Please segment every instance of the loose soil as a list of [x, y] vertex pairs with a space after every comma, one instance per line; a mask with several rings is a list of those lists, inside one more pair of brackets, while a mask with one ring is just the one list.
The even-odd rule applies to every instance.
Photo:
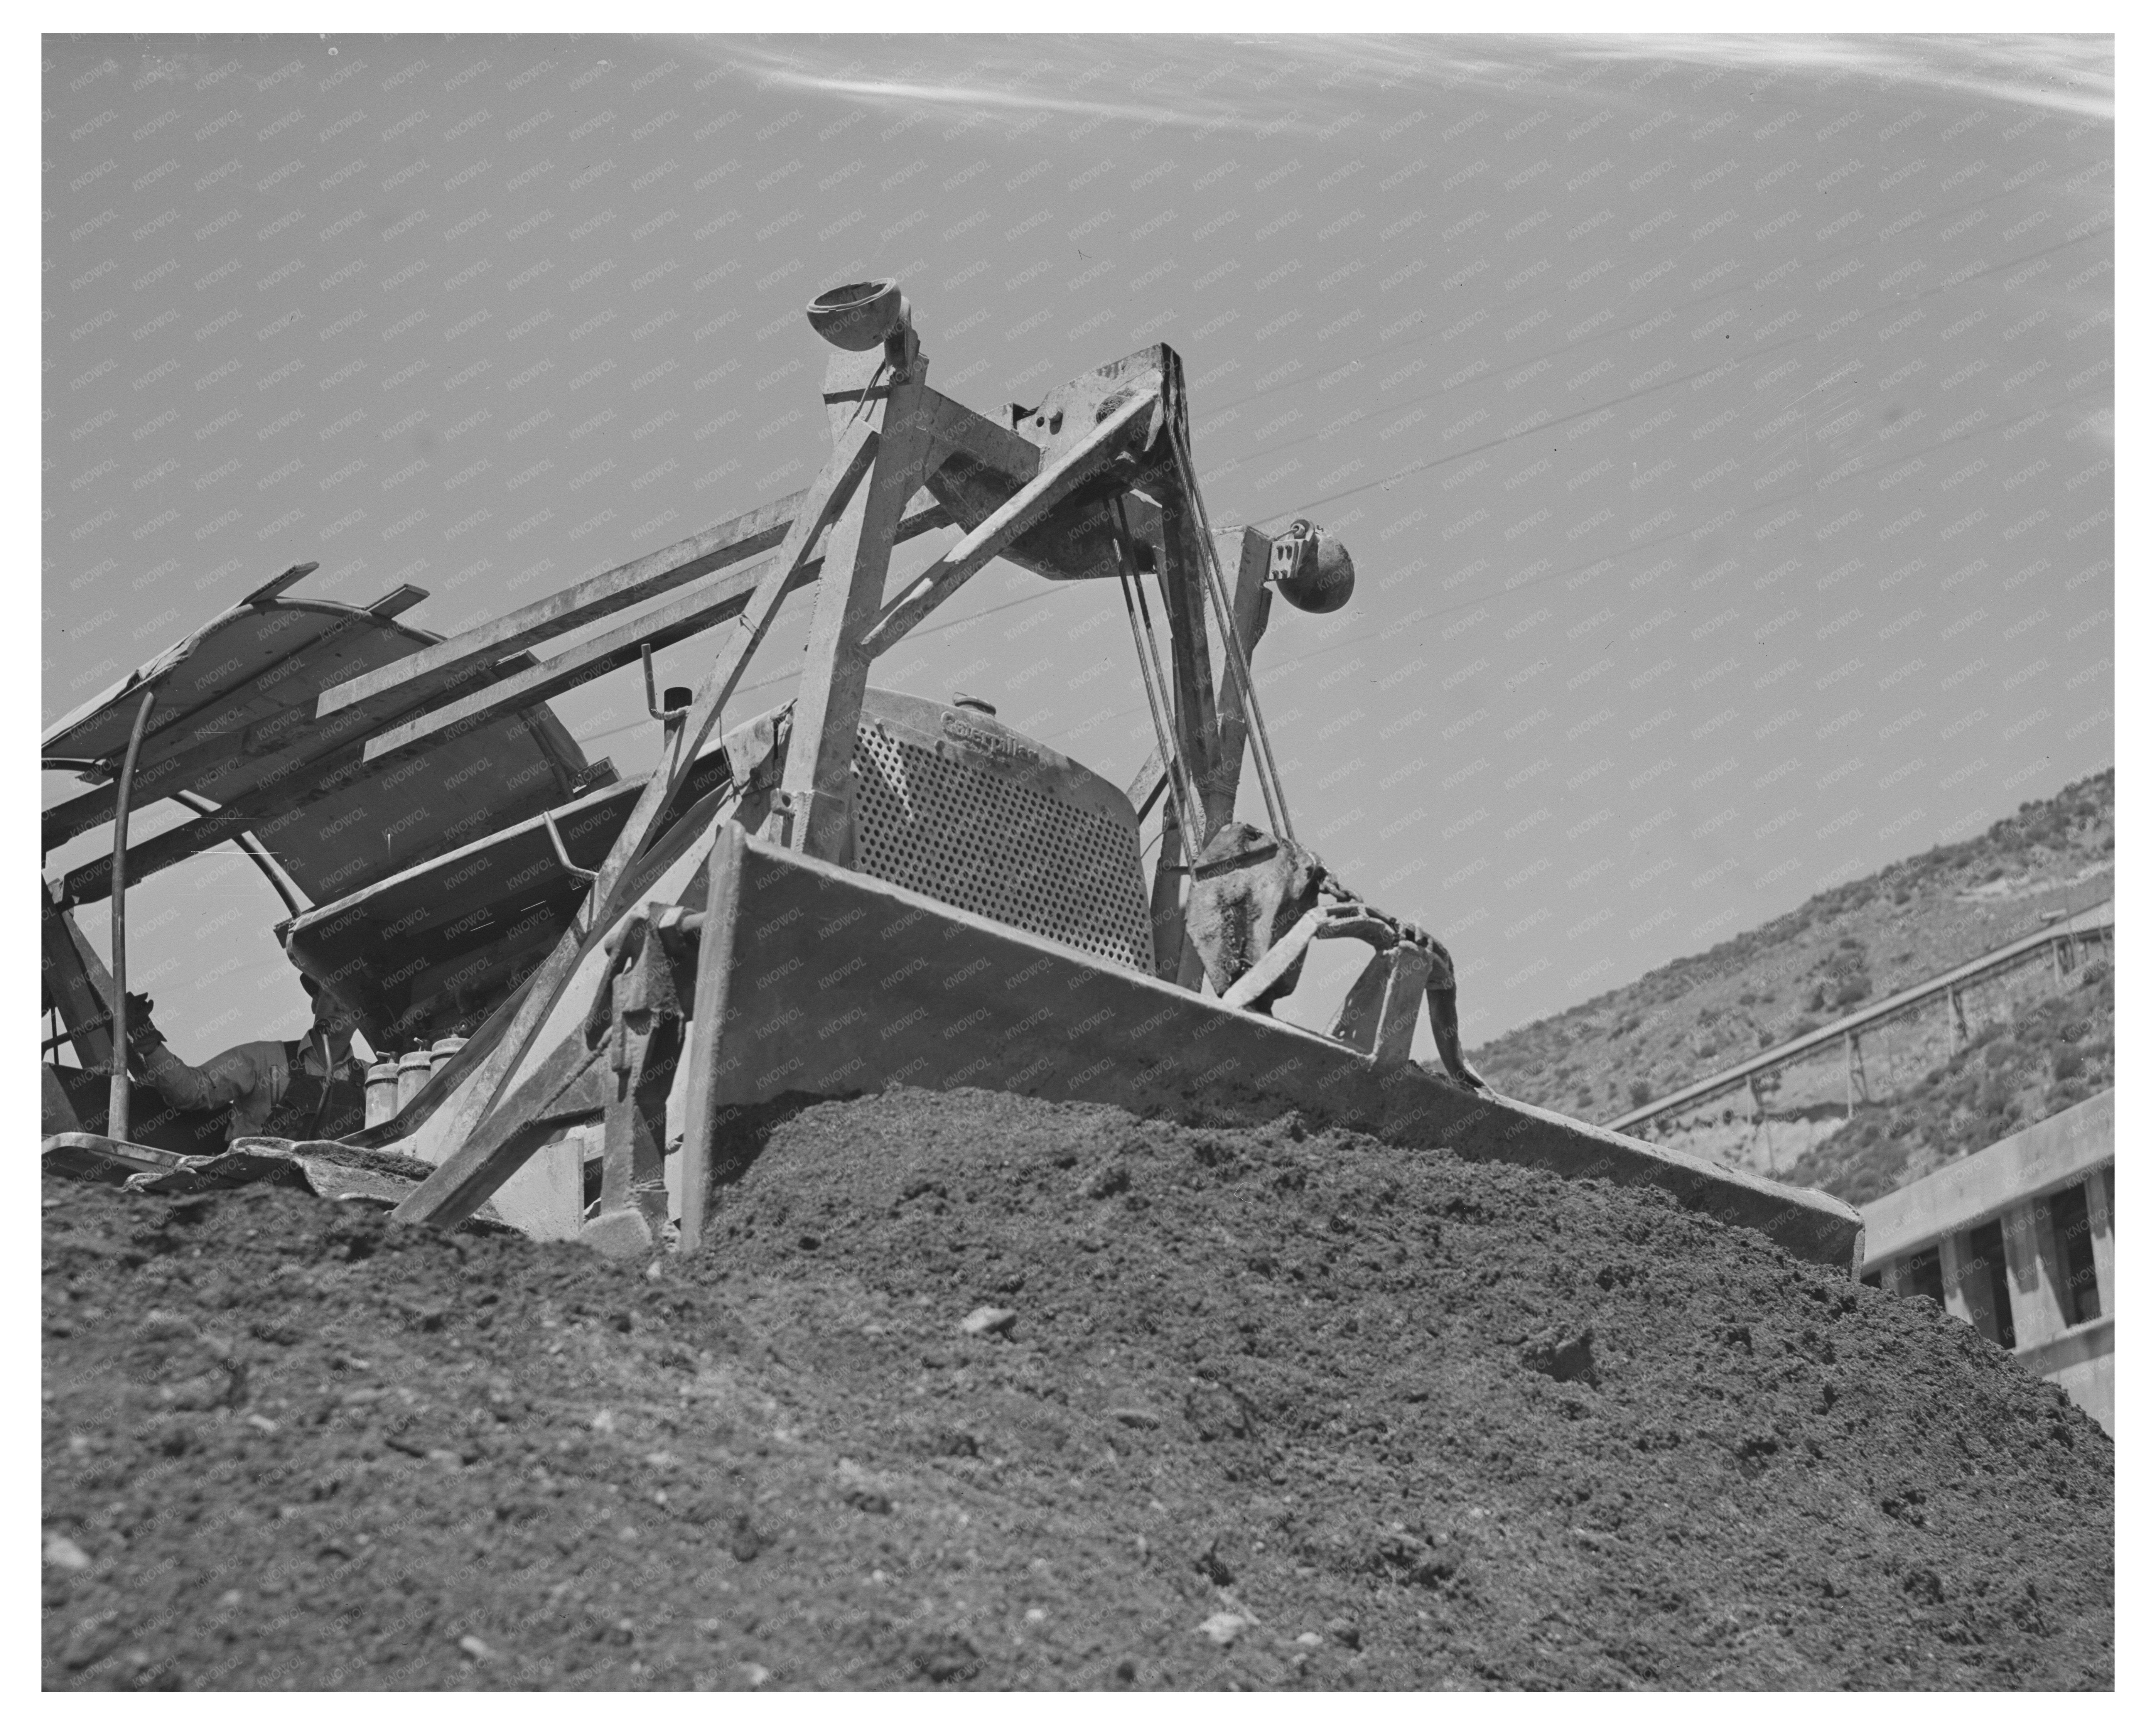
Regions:
[[757, 1687], [2109, 1686], [2112, 1680], [2112, 1445], [2062, 1396], [1928, 1301], [1883, 1296], [1681, 1209], [1672, 1199], [1301, 1128], [1218, 1131], [978, 1093], [897, 1091], [771, 1116], [741, 1142], [703, 1254], [645, 1271], [569, 1245], [403, 1229], [373, 1211], [269, 1189], [170, 1200], [52, 1178], [44, 1183], [44, 1678], [48, 1687]]

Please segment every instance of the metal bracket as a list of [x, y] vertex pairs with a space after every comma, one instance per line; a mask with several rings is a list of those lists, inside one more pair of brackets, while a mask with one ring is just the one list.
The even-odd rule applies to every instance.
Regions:
[[1330, 880], [1322, 890], [1332, 901], [1311, 910], [1220, 998], [1223, 1004], [1244, 1009], [1266, 995], [1318, 940], [1351, 937], [1364, 940], [1376, 949], [1335, 1017], [1329, 1034], [1368, 1054], [1380, 1068], [1404, 1065], [1409, 1057], [1419, 1002], [1427, 1000], [1440, 1058], [1453, 1077], [1476, 1088], [1486, 1088], [1459, 1050], [1452, 965], [1442, 946], [1417, 927], [1343, 895]]
[[562, 868], [570, 875], [588, 883], [598, 880], [599, 871], [579, 867], [570, 857], [556, 823], [555, 811], [549, 809], [542, 812], [542, 821], [552, 842], [556, 857]]
[[667, 1130], [667, 1105], [683, 1043], [682, 1029], [690, 1017], [703, 916], [676, 906], [652, 906], [626, 918], [605, 944], [613, 960], [587, 1016], [586, 1041], [603, 1034], [609, 1042], [608, 1065], [614, 1080], [604, 1114], [604, 1157], [598, 1221], [608, 1238], [621, 1233], [629, 1245], [659, 1240], [668, 1224], [668, 1200], [664, 1168]]
[[1370, 1055], [1379, 1066], [1403, 1066], [1409, 1059], [1417, 1017], [1434, 965], [1431, 953], [1423, 947], [1403, 939], [1376, 952], [1350, 988], [1331, 1028], [1331, 1034]]
[[652, 645], [647, 642], [641, 647], [641, 660], [648, 713], [670, 728], [680, 722], [686, 714], [687, 707], [662, 706], [655, 684]]

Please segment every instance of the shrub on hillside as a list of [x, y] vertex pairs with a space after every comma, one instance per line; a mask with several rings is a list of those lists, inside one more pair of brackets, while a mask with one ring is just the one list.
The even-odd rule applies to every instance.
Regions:
[[[1974, 955], [1986, 916], [1957, 901], [1987, 870], [2031, 885], [2110, 860], [2114, 774], [2108, 770], [2063, 788], [2055, 798], [2030, 803], [1978, 835], [1900, 860], [1871, 877], [1831, 888], [1755, 928], [1731, 936], [1703, 953], [1686, 955], [1556, 1016], [1509, 1031], [1472, 1050], [1476, 1065], [1505, 1092], [1545, 1106], [1574, 1106], [1574, 1075], [1614, 1112], [1621, 1107], [1622, 1079], [1651, 1071], [1660, 1089], [1705, 1076], [1753, 1040], [1763, 1048]], [[2032, 1054], [2025, 1090], [2035, 1107], [2050, 1086], [2102, 1084], [2102, 1062], [2064, 1081], [2052, 1076], [2049, 1047]], [[1739, 1007], [1763, 1008], [1781, 999], [1797, 1023], [1758, 1023], [1767, 1013], [1731, 1014], [1727, 1004], [1744, 991]], [[1701, 1010], [1717, 1008], [1725, 1016], [1714, 1038], [1691, 1035]], [[1884, 942], [1875, 973], [1858, 936]], [[2026, 915], [2025, 900], [2006, 909], [2009, 920]], [[1555, 1070], [1559, 1053], [1576, 1069], [1572, 1075]]]
[[1970, 1153], [2107, 1089], [2114, 1081], [2113, 993], [2109, 970], [2092, 963], [2076, 988], [2032, 1002], [2010, 1024], [1984, 1024], [1953, 1057], [1889, 1102], [1860, 1106], [1853, 1119], [1799, 1158], [1787, 1177], [1795, 1184], [1816, 1186], [1859, 1205], [1895, 1189], [1930, 1166]]

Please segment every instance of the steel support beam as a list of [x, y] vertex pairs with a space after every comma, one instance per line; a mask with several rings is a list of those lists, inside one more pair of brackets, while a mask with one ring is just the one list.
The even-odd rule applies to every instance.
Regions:
[[[331, 794], [389, 755], [522, 709], [637, 660], [644, 644], [664, 648], [739, 615], [757, 584], [757, 570], [731, 569], [700, 579], [670, 603], [417, 717], [376, 716], [362, 708], [343, 708], [340, 738], [317, 752], [295, 753], [270, 783], [232, 796], [217, 810], [144, 841], [127, 853], [129, 877], [140, 880], [273, 818]], [[893, 539], [899, 543], [952, 524], [946, 509], [927, 501], [898, 521]], [[89, 902], [109, 872], [109, 860], [101, 858], [73, 870], [65, 880], [69, 903]], [[816, 582], [824, 567], [819, 557], [798, 569], [788, 593]], [[309, 769], [300, 789], [290, 782]], [[397, 700], [394, 691], [377, 700], [388, 705]]]
[[41, 881], [41, 966], [44, 990], [72, 1038], [79, 1060], [86, 1070], [109, 1068], [113, 1045], [110, 1022], [113, 991], [110, 976], [65, 911], [59, 908]]
[[[316, 702], [317, 718], [391, 693], [409, 684], [473, 665], [489, 664], [619, 611], [653, 600], [706, 574], [748, 561], [778, 547], [808, 494], [805, 490], [783, 497], [462, 632], [414, 655], [326, 691]], [[940, 447], [964, 454], [1019, 484], [1032, 479], [1039, 468], [1040, 450], [1020, 436], [930, 389], [924, 389], [916, 409], [922, 429]], [[950, 523], [952, 518], [938, 506], [918, 511], [901, 525], [900, 539]]]
[[879, 439], [873, 468], [832, 526], [824, 556], [828, 578], [820, 583], [798, 688], [786, 764], [771, 814], [774, 839], [829, 862], [850, 861], [852, 830], [850, 780], [861, 703], [872, 656], [865, 638], [881, 608], [890, 558], [904, 504], [921, 483], [931, 442], [922, 429], [923, 382], [928, 360], [916, 352], [910, 372], [891, 376], [880, 348], [866, 353], [837, 352], [829, 363], [824, 388], [834, 440], [843, 440], [857, 425], [873, 427]]
[[[677, 791], [738, 683], [750, 658], [765, 639], [796, 573], [819, 536], [841, 511], [873, 467], [879, 439], [875, 429], [864, 421], [846, 434], [813, 485], [727, 637], [723, 639], [683, 720], [675, 772], [654, 774], [639, 795], [587, 897], [587, 927], [594, 931], [608, 927], [622, 907], [616, 902], [624, 878], [660, 827]], [[446, 1127], [449, 1142], [459, 1141], [484, 1121], [574, 971], [583, 938], [572, 925], [533, 974], [503, 1035], [462, 1086]]]
[[1051, 511], [1108, 465], [1135, 426], [1158, 404], [1158, 390], [1142, 391], [1106, 418], [1061, 458], [1043, 467], [1037, 475], [915, 579], [881, 614], [863, 635], [863, 648], [871, 660], [888, 651], [983, 566], [1041, 521]]
[[322, 692], [315, 706], [317, 719], [469, 666], [484, 666], [621, 610], [657, 598], [706, 575], [754, 558], [778, 547], [808, 494], [798, 491], [581, 582]]

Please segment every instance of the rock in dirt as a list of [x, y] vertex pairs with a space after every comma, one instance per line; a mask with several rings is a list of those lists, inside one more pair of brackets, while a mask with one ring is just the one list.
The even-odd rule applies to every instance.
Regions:
[[118, 1647], [126, 1635], [121, 1612], [109, 1609], [80, 1621], [69, 1632], [60, 1651], [60, 1664], [69, 1671], [79, 1671], [98, 1662]]
[[963, 1633], [947, 1632], [927, 1635], [916, 1640], [912, 1653], [913, 1662], [921, 1675], [937, 1685], [967, 1680], [979, 1673], [981, 1652], [971, 1639]]
[[77, 1572], [89, 1568], [92, 1560], [75, 1542], [64, 1535], [49, 1532], [44, 1538], [43, 1555], [44, 1563], [63, 1570]]
[[1128, 1168], [1118, 1160], [1098, 1168], [1086, 1181], [1084, 1189], [1086, 1197], [1095, 1199], [1104, 1199], [1126, 1192], [1130, 1189], [1131, 1178]]
[[1239, 1615], [1225, 1611], [1214, 1614], [1197, 1626], [1199, 1630], [1218, 1645], [1224, 1647], [1233, 1645], [1248, 1625], [1248, 1620]]
[[966, 1335], [976, 1337], [1008, 1337], [1014, 1331], [1018, 1317], [1017, 1312], [1012, 1309], [985, 1305], [975, 1308], [961, 1321], [959, 1327]]
[[1594, 1331], [1591, 1325], [1568, 1330], [1551, 1327], [1531, 1337], [1520, 1351], [1520, 1362], [1526, 1368], [1563, 1384], [1578, 1380], [1593, 1387], [1599, 1381], [1594, 1357]]
[[1193, 1430], [1205, 1442], [1250, 1436], [1255, 1418], [1248, 1399], [1227, 1385], [1209, 1382], [1193, 1385], [1184, 1398], [1184, 1414]]
[[[700, 1256], [670, 1259], [660, 1281], [573, 1244], [434, 1234], [288, 1189], [240, 1189], [195, 1203], [49, 1178], [43, 1188], [43, 1519], [95, 1561], [44, 1567], [43, 1680], [47, 1688], [628, 1690], [737, 1685], [847, 1689], [1219, 1688], [1224, 1657], [1198, 1620], [1247, 1614], [1171, 1553], [1214, 1548], [1270, 1620], [1326, 1629], [1330, 1649], [1235, 1645], [1235, 1681], [1260, 1687], [2099, 1688], [2113, 1681], [2113, 1445], [2102, 1430], [1966, 1324], [1788, 1255], [1659, 1194], [1389, 1147], [1346, 1132], [1195, 1126], [980, 1093], [897, 1091], [768, 1114], [738, 1129]], [[1025, 1345], [988, 1348], [954, 1334], [952, 1317], [1024, 1271]], [[1596, 1388], [1522, 1366], [1523, 1347], [1591, 1332]], [[1086, 1199], [1080, 1173], [1120, 1160], [1148, 1208]], [[218, 1405], [183, 1409], [161, 1393], [213, 1373], [234, 1386]], [[480, 1661], [450, 1637], [512, 1625], [515, 1655]], [[855, 1483], [891, 1499], [888, 1516], [845, 1502]]]

